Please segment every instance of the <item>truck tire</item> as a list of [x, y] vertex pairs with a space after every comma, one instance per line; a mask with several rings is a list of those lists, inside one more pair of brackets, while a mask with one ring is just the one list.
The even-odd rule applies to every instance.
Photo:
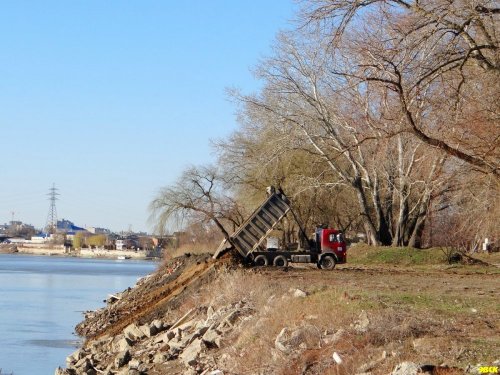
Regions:
[[255, 266], [261, 267], [268, 266], [268, 258], [264, 255], [261, 254], [256, 257], [255, 256], [254, 262]]
[[288, 265], [288, 261], [285, 256], [281, 255], [278, 255], [274, 260], [273, 265], [277, 267], [287, 267]]
[[335, 268], [336, 262], [334, 257], [330, 255], [326, 255], [321, 258], [319, 262], [319, 267], [320, 265], [321, 269], [333, 270]]

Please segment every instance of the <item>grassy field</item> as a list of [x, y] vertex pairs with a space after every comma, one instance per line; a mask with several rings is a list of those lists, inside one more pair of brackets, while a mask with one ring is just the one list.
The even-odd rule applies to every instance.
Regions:
[[394, 247], [374, 247], [361, 244], [350, 247], [348, 251], [348, 263], [352, 265], [388, 266], [411, 267], [418, 269], [434, 269], [453, 268], [458, 270], [462, 269], [467, 272], [492, 273], [500, 273], [500, 253], [475, 253], [463, 258], [462, 261], [448, 262], [447, 257], [449, 249], [437, 248], [422, 249]]
[[374, 247], [360, 244], [349, 248], [348, 253], [348, 262], [351, 264], [363, 264], [382, 265], [386, 264], [407, 266], [422, 265], [429, 265], [442, 264], [446, 262], [445, 253], [439, 248], [423, 249], [388, 247]]

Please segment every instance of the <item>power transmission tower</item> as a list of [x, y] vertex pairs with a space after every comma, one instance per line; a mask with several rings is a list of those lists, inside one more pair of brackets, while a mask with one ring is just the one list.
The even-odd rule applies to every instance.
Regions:
[[55, 184], [53, 184], [53, 187], [49, 189], [49, 193], [47, 194], [49, 197], [50, 205], [49, 212], [47, 217], [46, 232], [52, 234], [56, 232], [57, 228], [57, 219], [56, 200], [58, 200], [57, 196], [60, 195], [57, 191], [59, 189], [55, 188]]

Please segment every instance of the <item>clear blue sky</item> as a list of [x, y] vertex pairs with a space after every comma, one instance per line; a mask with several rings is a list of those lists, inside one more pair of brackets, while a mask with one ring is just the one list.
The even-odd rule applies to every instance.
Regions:
[[78, 225], [99, 226], [117, 230], [149, 230], [147, 206], [162, 186], [172, 183], [187, 165], [205, 163], [214, 159], [209, 140], [223, 137], [236, 128], [235, 108], [225, 94], [226, 87], [237, 87], [248, 93], [257, 90], [258, 84], [250, 72], [260, 59], [268, 55], [276, 34], [280, 30], [290, 28], [296, 7], [293, 0], [278, 0], [104, 1], [100, 0], [58, 1], [16, 1], [0, 1], [0, 223], [11, 221], [13, 210], [15, 219], [41, 227], [45, 225], [49, 207], [47, 192], [54, 182], [61, 195], [57, 205], [58, 217], [74, 221]]

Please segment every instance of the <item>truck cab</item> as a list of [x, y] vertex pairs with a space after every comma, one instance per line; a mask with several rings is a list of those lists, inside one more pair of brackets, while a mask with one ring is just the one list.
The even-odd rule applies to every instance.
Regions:
[[343, 234], [337, 230], [333, 229], [325, 228], [317, 228], [315, 233], [315, 237], [314, 242], [311, 247], [317, 252], [319, 257], [318, 262], [321, 262], [321, 259], [326, 256], [330, 256], [334, 258], [335, 263], [346, 263], [346, 245]]

